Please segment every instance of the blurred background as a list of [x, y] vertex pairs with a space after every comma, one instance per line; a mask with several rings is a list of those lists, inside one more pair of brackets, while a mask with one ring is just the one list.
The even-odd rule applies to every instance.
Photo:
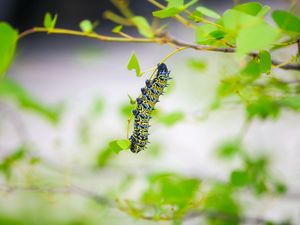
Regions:
[[[127, 128], [127, 119], [131, 109], [129, 103], [128, 94], [134, 98], [138, 96], [147, 76], [139, 78], [126, 68], [130, 55], [134, 51], [138, 57], [143, 70], [153, 67], [173, 50], [171, 46], [152, 44], [122, 43], [103, 42], [86, 38], [63, 35], [49, 35], [41, 33], [28, 36], [18, 44], [15, 60], [7, 76], [19, 84], [36, 103], [41, 105], [39, 110], [31, 112], [4, 98], [0, 100], [0, 160], [15, 152], [26, 152], [26, 158], [30, 163], [16, 162], [10, 172], [4, 171], [0, 178], [0, 224], [126, 224], [142, 224], [167, 223], [134, 219], [114, 207], [98, 204], [99, 199], [90, 199], [90, 196], [99, 195], [114, 198], [118, 197], [134, 199], [146, 184], [144, 177], [152, 173], [170, 171], [199, 179], [204, 183], [216, 180], [223, 181], [227, 179], [231, 171], [241, 165], [241, 161], [237, 160], [225, 161], [218, 158], [216, 150], [220, 144], [233, 139], [244, 129], [245, 121], [244, 109], [232, 106], [207, 114], [208, 109], [215, 96], [215, 90], [223, 74], [234, 73], [239, 65], [238, 59], [233, 55], [225, 55], [220, 53], [186, 50], [174, 56], [167, 61], [173, 80], [170, 88], [157, 107], [162, 116], [154, 119], [150, 131], [150, 145], [148, 150], [139, 154], [132, 154], [127, 150], [116, 155], [107, 152], [107, 144], [110, 140], [126, 138]], [[246, 212], [251, 215], [277, 220], [286, 219], [300, 225], [300, 119], [298, 115], [286, 112], [278, 121], [255, 121], [248, 127], [244, 139], [244, 144], [248, 152], [256, 156], [266, 156], [270, 162], [270, 171], [287, 185], [288, 191], [285, 197], [279, 199], [273, 196], [254, 199], [249, 197], [247, 193], [242, 195], [242, 202], [247, 206]], [[58, 13], [57, 27], [79, 30], [78, 24], [85, 19], [100, 22], [95, 31], [104, 34], [110, 34], [115, 24], [103, 18], [103, 13], [107, 10], [118, 12], [116, 7], [110, 1], [58, 0], [0, 0], [0, 21], [6, 21], [20, 31], [42, 25], [45, 12]], [[147, 1], [131, 1], [130, 6], [135, 13], [151, 19], [151, 13], [158, 9]], [[170, 33], [181, 40], [194, 41], [194, 34], [183, 26], [171, 23], [169, 29]], [[203, 1], [198, 3], [222, 13], [236, 2], [227, 0]], [[291, 2], [281, 0], [259, 1], [274, 9], [289, 9]], [[175, 122], [162, 119], [164, 115], [175, 114]], [[121, 186], [126, 182], [131, 184], [129, 191], [121, 192]], [[134, 36], [138, 35], [134, 29], [129, 28], [126, 32]], [[278, 54], [278, 59], [284, 59], [289, 52]], [[289, 71], [276, 70], [275, 73], [283, 75]], [[199, 224], [198, 219], [187, 224]]]

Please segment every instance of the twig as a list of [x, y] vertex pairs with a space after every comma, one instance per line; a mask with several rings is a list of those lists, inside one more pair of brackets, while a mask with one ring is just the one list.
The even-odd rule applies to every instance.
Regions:
[[0, 184], [0, 190], [5, 192], [22, 191], [30, 191], [44, 193], [50, 193], [63, 194], [70, 193], [77, 194], [81, 196], [86, 198], [91, 199], [100, 204], [108, 205], [112, 205], [112, 203], [105, 197], [92, 192], [88, 190], [83, 189], [79, 187], [73, 186], [59, 187], [51, 188], [47, 188], [33, 185], [27, 186], [19, 186], [21, 185], [15, 186], [5, 184], [1, 183], [3, 184]]
[[54, 28], [50, 29], [42, 27], [35, 27], [20, 33], [20, 34], [18, 38], [19, 40], [31, 34], [35, 33], [39, 33], [58, 34], [71, 35], [85, 37], [96, 39], [101, 41], [122, 42], [136, 42], [149, 43], [158, 42], [161, 41], [156, 39], [158, 38], [134, 38], [134, 39], [122, 37], [115, 37], [103, 35], [98, 34], [93, 32], [91, 33], [84, 32], [66, 29], [58, 28]]
[[[150, 43], [167, 44], [171, 44], [177, 47], [183, 47], [203, 51], [210, 51], [228, 53], [232, 53], [236, 52], [236, 49], [231, 47], [220, 47], [200, 45], [186, 42], [178, 40], [166, 34], [162, 34], [161, 36], [153, 38], [145, 38], [129, 37], [131, 38], [123, 37], [117, 37], [102, 35], [94, 33], [88, 33], [84, 32], [65, 29], [57, 28], [49, 29], [41, 27], [35, 27], [25, 31], [20, 34], [18, 38], [19, 40], [31, 34], [35, 33], [39, 33], [58, 34], [71, 35], [91, 38], [96, 39], [101, 41], [118, 42], [142, 43]], [[281, 65], [279, 68], [287, 70], [300, 70], [300, 64], [288, 64], [280, 65], [283, 63], [272, 59], [272, 64], [275, 66]], [[250, 56], [256, 57], [259, 55], [256, 53], [249, 53]]]

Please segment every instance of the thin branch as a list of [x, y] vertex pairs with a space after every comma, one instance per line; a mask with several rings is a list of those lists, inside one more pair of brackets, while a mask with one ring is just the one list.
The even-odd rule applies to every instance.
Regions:
[[[180, 48], [183, 47], [203, 51], [210, 51], [228, 53], [232, 53], [236, 52], [236, 49], [231, 47], [220, 47], [200, 45], [192, 43], [185, 42], [174, 38], [166, 34], [161, 34], [160, 36], [153, 38], [122, 37], [118, 37], [102, 35], [95, 33], [88, 33], [84, 32], [65, 29], [57, 28], [49, 29], [42, 27], [35, 27], [25, 31], [20, 34], [18, 38], [19, 40], [31, 34], [35, 33], [39, 33], [58, 34], [71, 35], [85, 37], [96, 39], [101, 41], [118, 42], [142, 43], [149, 43], [168, 44], [172, 44], [172, 45]], [[282, 62], [279, 62], [275, 60], [272, 60], [272, 64], [275, 66], [281, 65], [279, 68], [287, 70], [300, 70], [300, 64], [286, 64], [282, 65]], [[256, 53], [249, 53], [250, 56], [256, 57], [259, 55]]]
[[36, 33], [37, 33], [60, 34], [78, 36], [91, 38], [96, 39], [101, 41], [120, 42], [133, 42], [150, 43], [159, 42], [160, 40], [156, 38], [132, 38], [134, 39], [123, 37], [117, 37], [102, 35], [94, 33], [95, 32], [90, 33], [79, 31], [71, 30], [67, 29], [55, 28], [50, 29], [42, 27], [35, 27], [33, 28], [25, 31], [20, 34], [18, 38], [19, 40], [31, 34]]
[[0, 191], [8, 192], [19, 191], [28, 191], [32, 192], [49, 193], [62, 194], [71, 193], [79, 195], [86, 198], [91, 199], [100, 204], [107, 205], [112, 205], [112, 203], [105, 197], [97, 194], [88, 190], [83, 189], [79, 187], [73, 186], [58, 187], [52, 188], [47, 188], [34, 185], [26, 186], [14, 186], [1, 183], [0, 184]]
[[[204, 46], [196, 44], [189, 43], [177, 40], [173, 38], [169, 37], [168, 36], [168, 40], [172, 43], [180, 47], [186, 47], [191, 48], [196, 50], [213, 51], [227, 53], [232, 53], [236, 52], [236, 49], [234, 48], [215, 47], [211, 46]], [[281, 64], [283, 63], [276, 60], [272, 60], [272, 65], [277, 66], [282, 69], [289, 70], [300, 70], [300, 64]], [[255, 57], [259, 56], [258, 55], [257, 53], [251, 53], [248, 55]]]

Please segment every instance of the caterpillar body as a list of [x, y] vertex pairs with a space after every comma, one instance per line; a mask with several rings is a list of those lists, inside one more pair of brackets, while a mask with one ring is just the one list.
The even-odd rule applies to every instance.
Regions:
[[130, 148], [133, 153], [137, 153], [145, 149], [147, 144], [149, 143], [148, 140], [149, 133], [148, 131], [150, 126], [149, 123], [155, 104], [159, 101], [159, 97], [164, 93], [164, 89], [168, 86], [168, 81], [170, 78], [170, 72], [165, 64], [162, 63], [157, 65], [157, 72], [155, 76], [152, 80], [146, 80], [145, 85], [141, 90], [142, 96], [136, 99], [137, 107], [132, 112], [134, 116], [134, 129], [132, 134], [129, 139], [131, 142], [131, 146]]

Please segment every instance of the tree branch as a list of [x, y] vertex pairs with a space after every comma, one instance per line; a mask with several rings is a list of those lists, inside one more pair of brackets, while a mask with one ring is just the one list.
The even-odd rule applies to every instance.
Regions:
[[[77, 36], [86, 37], [102, 41], [113, 42], [118, 42], [141, 43], [150, 43], [167, 44], [172, 45], [178, 47], [184, 47], [201, 51], [210, 51], [228, 53], [232, 53], [236, 52], [236, 49], [232, 47], [222, 47], [208, 46], [191, 43], [185, 42], [172, 37], [166, 34], [162, 34], [156, 37], [152, 38], [122, 37], [118, 37], [102, 35], [93, 32], [91, 33], [84, 32], [72, 30], [57, 28], [50, 29], [42, 27], [35, 27], [25, 31], [19, 34], [19, 40], [31, 34], [36, 33], [60, 34]], [[288, 70], [296, 70], [300, 71], [300, 64], [285, 64], [277, 68]], [[275, 66], [281, 65], [283, 63], [272, 59], [272, 64]], [[251, 53], [248, 55], [256, 57], [259, 55], [256, 53]], [[296, 43], [299, 45], [299, 42], [295, 42]]]

